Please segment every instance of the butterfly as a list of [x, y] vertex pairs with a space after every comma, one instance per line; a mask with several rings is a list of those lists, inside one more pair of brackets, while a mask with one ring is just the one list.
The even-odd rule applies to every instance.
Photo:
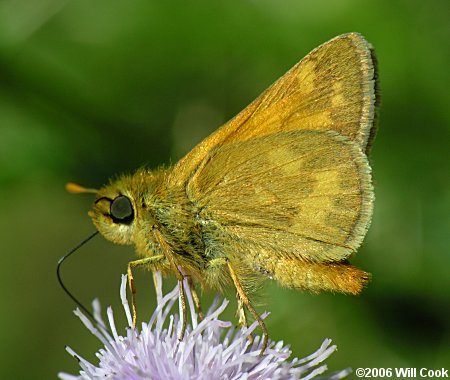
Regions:
[[240, 113], [200, 143], [174, 166], [151, 170], [139, 169], [134, 173], [120, 176], [99, 190], [68, 184], [68, 189], [73, 192], [92, 192], [96, 194], [94, 205], [89, 214], [99, 232], [107, 239], [117, 244], [133, 244], [139, 258], [129, 263], [127, 272], [132, 298], [134, 325], [137, 317], [133, 271], [139, 267], [176, 276], [179, 282], [181, 303], [184, 310], [182, 338], [186, 327], [186, 304], [183, 279], [188, 277], [197, 307], [201, 310], [200, 301], [193, 284], [218, 290], [232, 284], [237, 291], [239, 324], [246, 325], [246, 309], [257, 320], [263, 332], [262, 353], [267, 345], [268, 333], [264, 322], [251, 303], [251, 294], [264, 279], [271, 279], [285, 287], [316, 292], [326, 291], [359, 294], [370, 278], [370, 274], [352, 265], [348, 261], [362, 243], [370, 224], [374, 200], [374, 193], [368, 157], [376, 131], [376, 117], [379, 101], [375, 55], [371, 45], [357, 32], [335, 37], [312, 51]]

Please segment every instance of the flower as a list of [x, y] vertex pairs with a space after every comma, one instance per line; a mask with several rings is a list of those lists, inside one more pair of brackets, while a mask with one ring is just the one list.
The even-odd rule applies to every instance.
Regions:
[[[270, 342], [263, 356], [259, 355], [262, 343], [258, 335], [251, 341], [249, 337], [257, 326], [257, 321], [247, 328], [234, 328], [231, 322], [219, 320], [219, 316], [229, 304], [225, 298], [220, 305], [217, 296], [202, 321], [198, 318], [187, 282], [185, 288], [192, 321], [187, 327], [183, 340], [179, 341], [178, 334], [182, 324], [178, 314], [169, 314], [180, 293], [178, 286], [163, 297], [161, 276], [157, 274], [157, 307], [148, 323], [142, 323], [141, 330], [133, 328], [130, 309], [126, 296], [126, 287], [127, 277], [123, 274], [120, 293], [128, 324], [125, 337], [118, 334], [111, 307], [106, 310], [111, 333], [106, 330], [98, 300], [93, 301], [95, 325], [78, 309], [74, 311], [84, 324], [104, 345], [96, 354], [100, 362], [95, 365], [84, 359], [70, 348], [66, 348], [70, 355], [77, 359], [81, 367], [80, 376], [58, 373], [59, 378], [63, 380], [107, 379], [119, 380], [123, 379], [136, 380], [150, 379], [155, 380], [206, 380], [224, 379], [228, 380], [273, 379], [309, 379], [316, 378], [327, 370], [327, 366], [322, 363], [337, 349], [327, 338], [318, 350], [305, 358], [288, 360], [291, 354], [289, 347], [282, 342]], [[345, 377], [352, 371], [348, 368], [326, 377], [328, 379], [340, 379]], [[267, 318], [267, 313], [261, 316]]]

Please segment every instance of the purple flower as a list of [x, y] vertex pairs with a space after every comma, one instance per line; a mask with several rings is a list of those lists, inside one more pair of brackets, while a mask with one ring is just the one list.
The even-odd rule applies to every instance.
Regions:
[[[81, 368], [79, 377], [59, 372], [59, 378], [63, 380], [105, 379], [154, 380], [208, 380], [223, 379], [227, 380], [274, 379], [316, 379], [328, 369], [323, 363], [336, 349], [336, 345], [331, 345], [331, 340], [326, 339], [317, 351], [305, 358], [288, 360], [291, 354], [289, 347], [282, 342], [270, 341], [264, 355], [260, 357], [261, 341], [259, 336], [254, 337], [252, 344], [248, 338], [257, 326], [256, 322], [247, 328], [234, 328], [231, 322], [219, 320], [219, 317], [229, 303], [224, 299], [220, 305], [217, 297], [201, 322], [198, 318], [189, 288], [185, 286], [191, 318], [182, 341], [177, 340], [181, 324], [179, 314], [169, 314], [180, 293], [178, 287], [163, 297], [161, 276], [157, 275], [157, 307], [148, 323], [142, 323], [141, 330], [132, 328], [132, 320], [129, 306], [126, 296], [126, 276], [123, 275], [120, 293], [128, 324], [125, 336], [119, 335], [115, 325], [112, 309], [107, 310], [108, 323], [112, 333], [101, 327], [106, 325], [102, 319], [98, 299], [93, 302], [96, 325], [77, 309], [75, 313], [85, 325], [104, 345], [96, 354], [100, 362], [95, 365], [82, 358], [68, 347], [67, 351], [78, 360]], [[345, 377], [352, 371], [348, 368], [321, 379], [340, 379]], [[261, 317], [267, 317], [267, 313]]]

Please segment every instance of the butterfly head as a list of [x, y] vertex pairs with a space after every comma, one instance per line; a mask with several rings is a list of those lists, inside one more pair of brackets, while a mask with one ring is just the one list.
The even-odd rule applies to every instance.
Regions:
[[133, 243], [133, 230], [136, 213], [136, 208], [133, 195], [122, 185], [121, 181], [116, 181], [98, 190], [85, 188], [75, 184], [70, 183], [66, 187], [71, 193], [94, 193], [96, 197], [92, 210], [88, 213], [99, 232], [107, 239], [117, 244], [127, 245]]

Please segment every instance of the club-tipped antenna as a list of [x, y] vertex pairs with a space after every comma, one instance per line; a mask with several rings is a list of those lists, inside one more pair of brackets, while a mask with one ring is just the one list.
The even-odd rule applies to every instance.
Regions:
[[72, 249], [58, 260], [56, 271], [57, 277], [60, 285], [65, 292], [77, 305], [94, 323], [106, 332], [110, 334], [109, 330], [98, 320], [93, 315], [67, 288], [62, 280], [60, 270], [61, 266], [64, 261], [81, 247], [89, 241], [99, 233], [96, 231]]

